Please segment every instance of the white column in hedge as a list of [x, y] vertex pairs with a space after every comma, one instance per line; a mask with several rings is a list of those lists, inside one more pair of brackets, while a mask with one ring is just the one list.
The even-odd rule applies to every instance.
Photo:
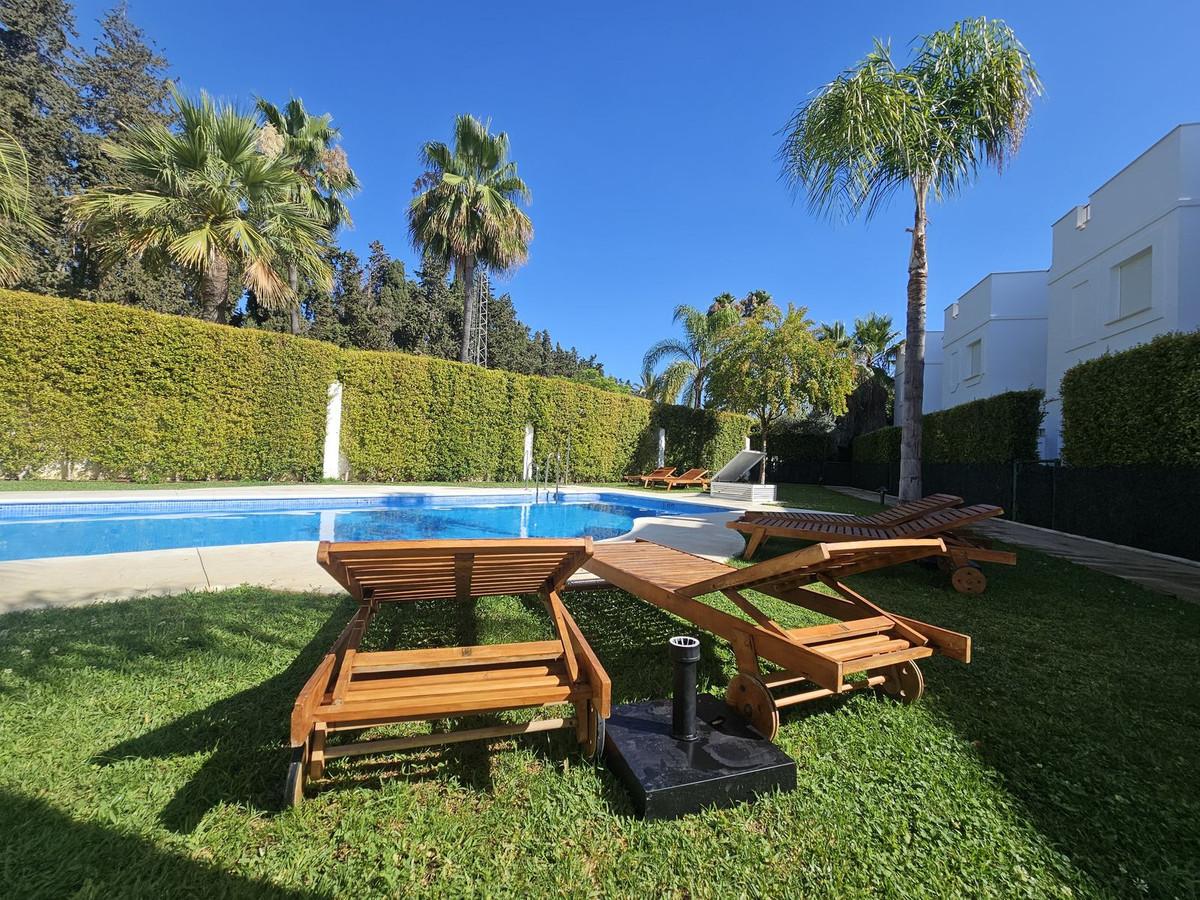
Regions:
[[523, 453], [522, 481], [527, 481], [533, 479], [533, 464], [534, 430], [532, 424], [525, 425]]
[[657, 458], [657, 467], [662, 468], [665, 464], [666, 434], [665, 428], [659, 428], [658, 433]]
[[744, 439], [744, 450], [748, 451], [751, 450], [751, 440], [749, 435], [746, 435]]
[[324, 443], [322, 477], [329, 479], [339, 478], [340, 437], [342, 414], [342, 399], [343, 387], [340, 382], [334, 382], [329, 385], [327, 392], [327, 412], [325, 438]]

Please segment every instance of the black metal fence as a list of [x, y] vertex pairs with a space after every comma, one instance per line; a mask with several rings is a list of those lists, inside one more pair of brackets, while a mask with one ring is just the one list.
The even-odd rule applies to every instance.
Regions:
[[[967, 503], [991, 503], [1004, 507], [1007, 519], [1192, 559], [1200, 559], [1200, 467], [1134, 466], [1085, 468], [1064, 466], [1055, 461], [1031, 461], [1008, 464], [927, 464], [923, 465], [923, 493], [945, 492], [962, 496]], [[772, 460], [767, 472], [770, 480], [779, 483], [845, 484], [874, 491], [884, 488], [893, 495], [898, 489], [899, 463], [874, 464]]]

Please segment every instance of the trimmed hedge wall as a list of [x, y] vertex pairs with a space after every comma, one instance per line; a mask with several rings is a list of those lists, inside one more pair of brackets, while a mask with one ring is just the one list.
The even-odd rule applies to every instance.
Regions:
[[200, 321], [117, 306], [0, 291], [0, 476], [12, 477], [66, 461], [87, 461], [92, 472], [140, 480], [201, 479], [320, 478], [327, 386], [337, 375], [339, 349], [332, 345], [260, 331], [217, 327]]
[[1073, 466], [1152, 465], [1200, 465], [1200, 331], [1162, 335], [1143, 345], [1078, 364], [1066, 372], [1061, 383], [1063, 427], [1063, 460]]
[[251, 329], [237, 329], [125, 307], [0, 291], [0, 477], [24, 476], [64, 462], [87, 462], [89, 475], [148, 480], [260, 479], [309, 480], [321, 477], [327, 385], [343, 381], [342, 448], [355, 479], [413, 481], [511, 480], [520, 478], [525, 424], [535, 425], [535, 460], [570, 445], [572, 478], [583, 481], [608, 481], [655, 462], [658, 426], [667, 428], [668, 462], [717, 468], [740, 449], [750, 426], [748, 417], [676, 407], [655, 407], [641, 398], [603, 391], [565, 380], [520, 375], [408, 354], [342, 350], [331, 344]]
[[[1037, 458], [1037, 437], [1043, 416], [1043, 392], [1037, 389], [1004, 393], [923, 415], [922, 462], [932, 464], [959, 463], [1006, 463]], [[900, 460], [901, 427], [893, 426], [858, 436], [852, 443], [852, 456], [855, 463], [892, 463]]]

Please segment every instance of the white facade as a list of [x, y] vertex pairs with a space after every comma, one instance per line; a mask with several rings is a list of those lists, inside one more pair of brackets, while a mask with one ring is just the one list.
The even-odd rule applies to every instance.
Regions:
[[944, 310], [943, 357], [941, 409], [1010, 391], [1045, 388], [1045, 351], [1047, 336], [1047, 272], [1039, 271], [991, 273]]
[[1046, 358], [1047, 415], [1044, 455], [1051, 458], [1060, 454], [1061, 406], [1058, 389], [1064, 372], [1078, 362], [1145, 343], [1160, 333], [1200, 329], [1200, 124], [1179, 125], [1091, 195], [1087, 204], [1073, 209], [1053, 225], [1052, 263], [1048, 274], [1049, 306]]
[[[925, 343], [924, 392], [922, 403], [922, 413], [932, 412], [942, 408], [943, 358], [943, 333], [939, 331], [927, 331]], [[904, 354], [902, 348], [896, 362], [894, 409], [893, 421], [898, 425], [903, 423], [904, 395]]]

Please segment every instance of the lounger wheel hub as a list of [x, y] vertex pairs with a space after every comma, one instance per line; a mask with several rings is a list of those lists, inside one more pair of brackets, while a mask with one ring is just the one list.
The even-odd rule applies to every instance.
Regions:
[[879, 687], [880, 691], [900, 703], [907, 704], [914, 702], [922, 696], [924, 691], [924, 680], [922, 672], [915, 662], [908, 661], [884, 669], [882, 673], [886, 679]]
[[308, 763], [307, 743], [293, 748], [284, 791], [284, 801], [287, 806], [292, 807], [298, 806], [302, 802]]
[[977, 564], [969, 563], [955, 568], [951, 575], [951, 583], [955, 590], [960, 593], [970, 595], [983, 594], [987, 586], [987, 577]]
[[726, 690], [726, 703], [766, 739], [773, 740], [778, 733], [780, 721], [778, 707], [766, 684], [757, 676], [746, 673], [740, 673], [731, 680]]
[[598, 766], [602, 765], [605, 745], [605, 719], [596, 708], [592, 707], [589, 711], [589, 717], [587, 739], [583, 745], [583, 752], [586, 759]]

